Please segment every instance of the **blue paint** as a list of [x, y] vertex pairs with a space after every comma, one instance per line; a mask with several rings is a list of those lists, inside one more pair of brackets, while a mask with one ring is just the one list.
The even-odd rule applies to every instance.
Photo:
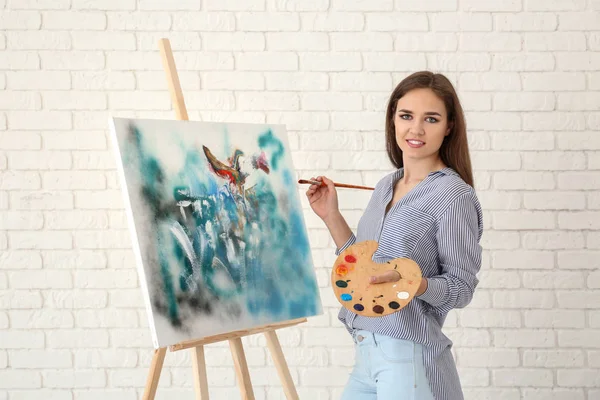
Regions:
[[362, 311], [364, 310], [364, 306], [361, 304], [358, 303], [353, 306], [353, 308], [357, 311]]
[[348, 301], [352, 300], [352, 296], [349, 294], [343, 294], [342, 293], [341, 298], [344, 301]]

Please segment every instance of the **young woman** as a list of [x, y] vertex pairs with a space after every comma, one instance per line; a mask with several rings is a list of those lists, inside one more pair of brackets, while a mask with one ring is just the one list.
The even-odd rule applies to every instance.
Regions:
[[[463, 111], [453, 86], [445, 76], [425, 71], [415, 73], [404, 79], [391, 94], [386, 115], [386, 150], [396, 170], [379, 181], [359, 223], [356, 236], [351, 230], [339, 210], [336, 190], [331, 180], [321, 177], [315, 178], [325, 184], [309, 186], [306, 194], [313, 210], [325, 223], [337, 246], [337, 255], [356, 242], [367, 240], [378, 240], [378, 248], [373, 256], [373, 261], [382, 263], [398, 257], [410, 258], [420, 266], [424, 278], [414, 298], [400, 311], [381, 317], [362, 317], [342, 307], [338, 317], [352, 335], [356, 344], [356, 362], [343, 395], [343, 400], [390, 400], [394, 399], [437, 400], [463, 400], [461, 385], [451, 350], [452, 342], [441, 332], [447, 313], [454, 308], [462, 308], [469, 304], [478, 283], [477, 275], [481, 264], [482, 211], [474, 189]], [[395, 281], [400, 278], [398, 272], [390, 271], [370, 278], [372, 284]]]

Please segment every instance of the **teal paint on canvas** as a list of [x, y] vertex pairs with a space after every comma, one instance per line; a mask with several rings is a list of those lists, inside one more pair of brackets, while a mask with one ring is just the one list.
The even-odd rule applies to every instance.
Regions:
[[258, 124], [238, 124], [114, 118], [112, 131], [131, 228], [135, 228], [134, 243], [156, 345], [162, 346], [219, 333], [321, 314], [322, 310], [309, 244], [284, 127]]

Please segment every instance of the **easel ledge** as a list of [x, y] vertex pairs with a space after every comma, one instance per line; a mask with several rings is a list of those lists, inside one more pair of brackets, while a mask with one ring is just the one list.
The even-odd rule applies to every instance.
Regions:
[[[301, 318], [288, 321], [261, 326], [245, 330], [240, 330], [194, 340], [185, 341], [169, 346], [169, 350], [176, 351], [187, 349], [192, 349], [193, 372], [196, 400], [209, 400], [208, 385], [204, 351], [204, 345], [228, 340], [236, 372], [237, 381], [243, 400], [255, 400], [241, 337], [261, 333], [265, 334], [267, 344], [283, 387], [285, 395], [288, 400], [298, 400], [298, 395], [275, 330], [293, 326], [306, 322], [307, 318]], [[169, 89], [176, 114], [178, 120], [189, 120], [169, 40], [164, 38], [159, 41], [159, 47], [168, 82]], [[166, 347], [155, 348], [143, 396], [143, 400], [154, 400], [167, 349]]]

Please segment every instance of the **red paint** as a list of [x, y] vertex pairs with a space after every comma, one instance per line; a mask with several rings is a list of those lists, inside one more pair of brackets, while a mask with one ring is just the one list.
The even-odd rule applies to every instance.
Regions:
[[408, 281], [408, 284], [412, 285], [413, 283], [413, 281]]
[[358, 260], [352, 255], [348, 255], [346, 256], [345, 257], [345, 261], [349, 263], [354, 263]]

